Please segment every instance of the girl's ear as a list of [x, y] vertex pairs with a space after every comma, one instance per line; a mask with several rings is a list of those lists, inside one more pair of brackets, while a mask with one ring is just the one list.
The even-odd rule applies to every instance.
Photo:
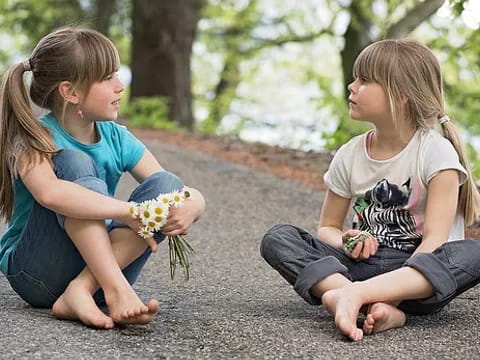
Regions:
[[62, 81], [58, 86], [58, 91], [60, 95], [66, 102], [76, 105], [80, 103], [80, 99], [79, 96], [78, 91], [75, 90], [72, 83], [68, 81]]

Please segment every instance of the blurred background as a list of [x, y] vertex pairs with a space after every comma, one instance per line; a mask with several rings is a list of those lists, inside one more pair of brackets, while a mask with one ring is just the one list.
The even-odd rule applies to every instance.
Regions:
[[366, 125], [350, 120], [348, 114], [346, 85], [351, 81], [353, 62], [360, 51], [370, 43], [385, 38], [413, 37], [428, 45], [438, 55], [443, 71], [448, 114], [462, 128], [477, 179], [480, 175], [480, 162], [477, 155], [480, 147], [480, 0], [169, 0], [29, 0], [0, 0], [0, 75], [10, 64], [26, 60], [39, 39], [56, 28], [65, 25], [79, 25], [97, 29], [111, 38], [118, 47], [122, 62], [120, 76], [127, 89], [121, 105], [121, 115], [131, 126], [237, 136], [246, 141], [257, 141], [289, 148], [319, 151], [334, 150], [354, 135], [366, 130]]

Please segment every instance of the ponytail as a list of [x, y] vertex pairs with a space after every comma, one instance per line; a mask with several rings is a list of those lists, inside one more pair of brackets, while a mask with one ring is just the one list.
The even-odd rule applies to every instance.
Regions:
[[20, 154], [27, 157], [27, 166], [31, 166], [39, 157], [49, 159], [49, 155], [55, 152], [55, 145], [47, 130], [37, 121], [33, 114], [28, 94], [23, 81], [23, 73], [30, 69], [22, 62], [11, 67], [4, 75], [0, 90], [0, 218], [10, 219], [12, 215], [14, 199], [13, 182], [18, 175], [16, 160]]
[[[448, 139], [452, 144], [457, 152], [461, 165], [467, 170], [468, 177], [466, 181], [460, 188], [458, 207], [465, 220], [466, 225], [471, 225], [479, 219], [480, 215], [480, 195], [477, 188], [470, 169], [467, 157], [465, 153], [463, 144], [459, 136], [455, 126], [446, 116], [439, 119], [444, 137]], [[440, 121], [445, 118], [447, 120]]]

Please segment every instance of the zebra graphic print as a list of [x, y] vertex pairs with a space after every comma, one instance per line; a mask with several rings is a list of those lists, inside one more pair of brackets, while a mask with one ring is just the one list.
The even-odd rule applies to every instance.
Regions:
[[408, 203], [411, 190], [410, 187], [410, 179], [400, 186], [389, 183], [386, 179], [382, 179], [374, 187], [365, 194], [365, 198], [358, 198], [354, 205], [356, 216], [354, 221], [353, 228], [368, 232], [374, 236], [381, 245], [406, 251], [411, 253], [419, 244], [422, 237], [416, 230], [417, 227], [415, 219], [409, 211], [404, 208]]

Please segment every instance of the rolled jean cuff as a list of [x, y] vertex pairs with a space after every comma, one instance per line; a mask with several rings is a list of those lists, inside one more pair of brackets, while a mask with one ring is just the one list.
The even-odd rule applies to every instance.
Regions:
[[435, 291], [433, 296], [427, 299], [415, 300], [421, 303], [437, 303], [452, 296], [456, 291], [457, 287], [457, 283], [449, 268], [434, 254], [430, 253], [420, 253], [408, 259], [403, 266], [408, 266], [413, 268], [420, 272], [432, 285]]
[[308, 303], [314, 305], [320, 305], [321, 303], [320, 299], [312, 295], [310, 291], [313, 286], [328, 276], [335, 273], [340, 273], [347, 277], [348, 277], [348, 269], [344, 265], [340, 263], [338, 259], [333, 256], [328, 256], [318, 260], [311, 262], [301, 270], [297, 278], [294, 287], [295, 291]]
[[[94, 176], [86, 176], [72, 181], [72, 182], [80, 185], [88, 189], [104, 195], [108, 196], [108, 191], [106, 183], [102, 180]], [[57, 213], [56, 215], [59, 226], [63, 229], [65, 229], [64, 224], [65, 220], [65, 216]]]

